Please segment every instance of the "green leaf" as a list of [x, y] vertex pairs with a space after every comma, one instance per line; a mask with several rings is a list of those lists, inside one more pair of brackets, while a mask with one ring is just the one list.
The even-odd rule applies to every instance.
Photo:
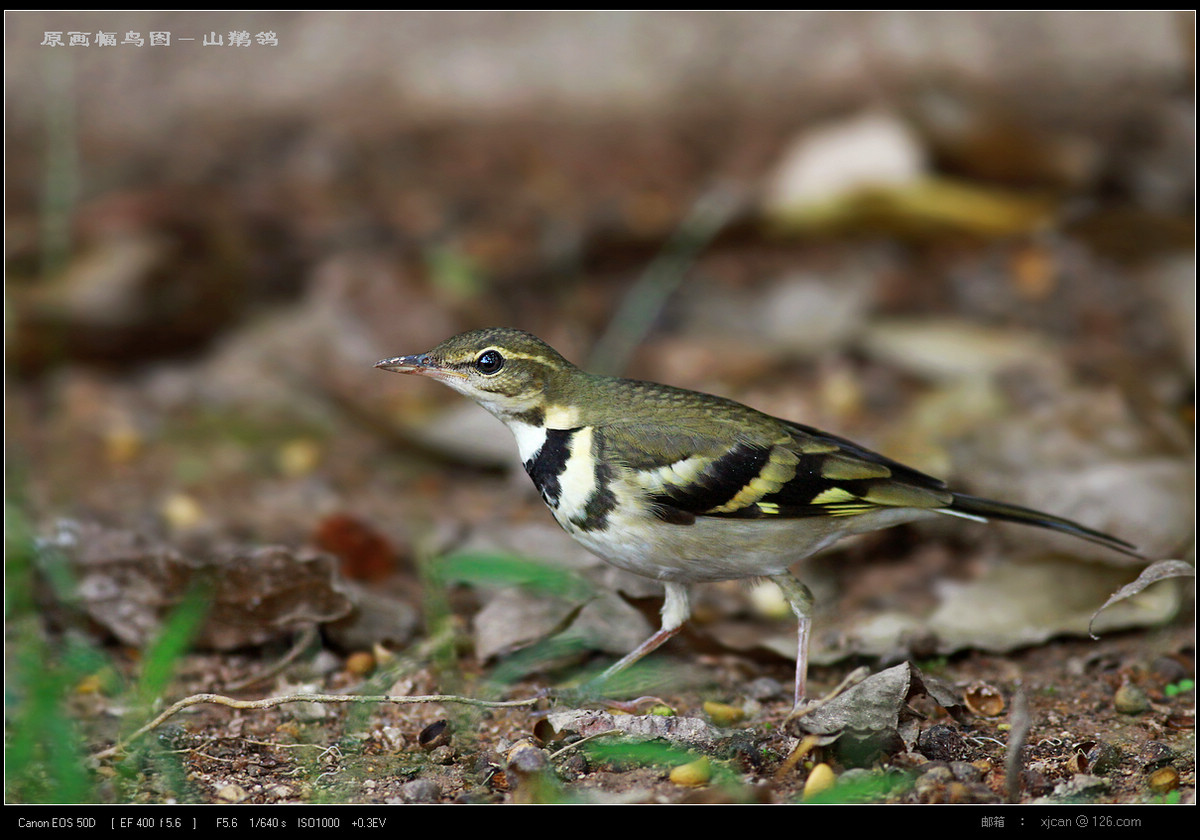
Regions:
[[142, 672], [135, 689], [135, 695], [142, 704], [150, 704], [159, 698], [166, 689], [180, 659], [192, 642], [205, 618], [211, 601], [210, 593], [207, 587], [199, 587], [190, 591], [167, 619], [158, 636], [147, 650], [143, 660]]
[[484, 553], [465, 553], [448, 556], [434, 563], [433, 573], [446, 583], [463, 583], [476, 586], [494, 587], [517, 586], [570, 600], [590, 597], [594, 591], [592, 585], [576, 573], [539, 561], [512, 555]]

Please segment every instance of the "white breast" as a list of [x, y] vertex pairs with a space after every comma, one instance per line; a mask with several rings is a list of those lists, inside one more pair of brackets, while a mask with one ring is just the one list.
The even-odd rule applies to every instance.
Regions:
[[569, 445], [569, 455], [564, 469], [559, 477], [560, 495], [555, 514], [560, 522], [583, 519], [588, 502], [597, 489], [597, 480], [595, 470], [595, 462], [591, 454], [593, 443], [593, 430], [589, 427], [583, 427], [572, 435]]

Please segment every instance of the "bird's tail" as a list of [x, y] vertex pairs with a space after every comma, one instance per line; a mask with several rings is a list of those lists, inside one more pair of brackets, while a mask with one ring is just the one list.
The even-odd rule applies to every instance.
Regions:
[[948, 513], [991, 520], [1007, 521], [1039, 527], [1067, 534], [1093, 542], [1130, 556], [1145, 559], [1132, 544], [1067, 519], [1019, 506], [955, 492], [952, 504], [943, 510]]

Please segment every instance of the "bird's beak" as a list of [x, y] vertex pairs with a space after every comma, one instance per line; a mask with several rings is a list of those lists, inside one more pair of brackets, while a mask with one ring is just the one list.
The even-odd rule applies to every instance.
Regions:
[[431, 360], [428, 354], [413, 355], [396, 357], [382, 360], [374, 364], [375, 368], [401, 373], [422, 375], [434, 378], [441, 378], [452, 376], [465, 378], [465, 375], [457, 371], [446, 368], [440, 367]]

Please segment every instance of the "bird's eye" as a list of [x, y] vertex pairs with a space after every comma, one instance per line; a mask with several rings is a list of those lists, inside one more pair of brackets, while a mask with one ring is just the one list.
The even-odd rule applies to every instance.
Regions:
[[501, 353], [493, 349], [489, 349], [480, 354], [474, 363], [477, 370], [486, 375], [493, 375], [500, 371], [504, 364], [505, 360]]

